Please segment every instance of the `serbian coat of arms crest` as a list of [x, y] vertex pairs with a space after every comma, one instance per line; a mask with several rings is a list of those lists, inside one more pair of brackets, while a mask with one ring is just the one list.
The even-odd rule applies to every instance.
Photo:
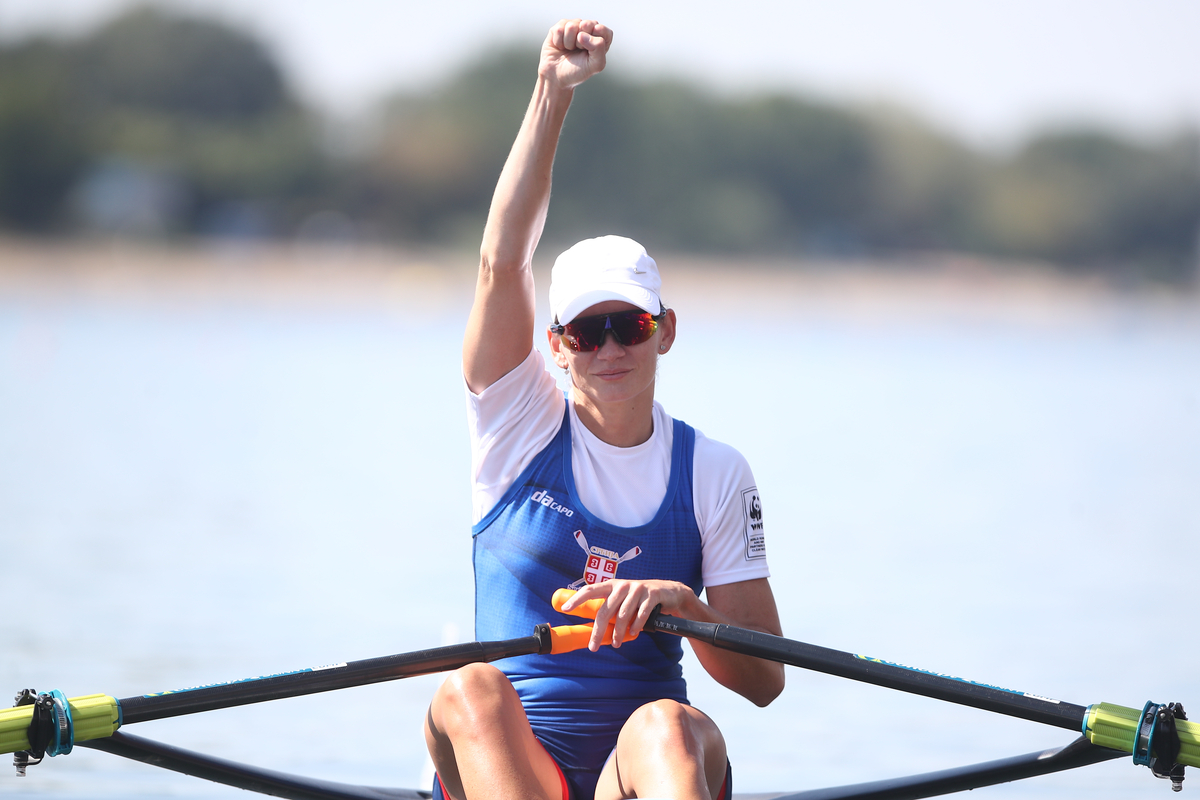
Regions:
[[619, 556], [616, 552], [589, 545], [581, 529], [574, 533], [575, 540], [584, 551], [587, 556], [583, 577], [571, 584], [568, 588], [578, 589], [585, 585], [601, 583], [611, 580], [616, 577], [618, 565], [634, 558], [642, 552], [641, 547], [635, 546]]

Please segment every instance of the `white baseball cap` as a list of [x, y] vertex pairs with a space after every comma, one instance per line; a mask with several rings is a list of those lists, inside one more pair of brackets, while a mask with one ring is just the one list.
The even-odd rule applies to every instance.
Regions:
[[654, 315], [661, 313], [663, 307], [660, 296], [661, 280], [656, 263], [639, 243], [629, 238], [610, 235], [579, 242], [558, 256], [552, 270], [549, 297], [552, 317], [558, 324], [566, 324], [592, 305], [611, 300], [628, 302]]

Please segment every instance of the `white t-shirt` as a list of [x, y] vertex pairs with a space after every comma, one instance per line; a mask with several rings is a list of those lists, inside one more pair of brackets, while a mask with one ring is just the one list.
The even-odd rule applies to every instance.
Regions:
[[[563, 395], [538, 351], [534, 348], [520, 365], [478, 395], [467, 389], [468, 418], [471, 437], [473, 523], [482, 519], [503, 496], [527, 465], [556, 436], [563, 419]], [[744, 457], [734, 448], [708, 438], [697, 430], [693, 458], [693, 505], [702, 545], [702, 578], [706, 587], [769, 577], [760, 504], [752, 472]], [[657, 401], [653, 409], [653, 434], [647, 442], [625, 449], [602, 442], [581, 423], [572, 404], [570, 411], [572, 462], [578, 499], [591, 514], [620, 527], [635, 527], [651, 520], [661, 505], [669, 483], [673, 433], [672, 419]]]

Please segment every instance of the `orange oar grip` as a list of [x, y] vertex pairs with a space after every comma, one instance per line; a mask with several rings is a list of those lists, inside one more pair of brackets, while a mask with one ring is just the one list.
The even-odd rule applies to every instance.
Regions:
[[562, 605], [575, 594], [574, 590], [562, 588], [557, 590], [552, 597], [552, 605], [557, 612], [594, 619], [605, 601], [603, 597], [587, 601], [580, 606], [568, 612], [563, 612]]
[[[587, 648], [593, 631], [593, 624], [581, 624], [580, 625], [558, 626], [551, 628], [551, 654], [559, 654]], [[615, 625], [609, 625], [602, 640], [603, 644], [611, 644]], [[635, 631], [628, 631], [621, 642], [628, 642], [636, 638], [639, 632]]]
[[591, 637], [593, 626], [589, 624], [551, 627], [552, 654], [558, 654], [570, 652], [587, 647]]

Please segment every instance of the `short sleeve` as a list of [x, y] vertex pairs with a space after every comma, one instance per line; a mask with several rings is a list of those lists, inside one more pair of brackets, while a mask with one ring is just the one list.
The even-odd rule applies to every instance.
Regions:
[[732, 447], [708, 438], [697, 430], [693, 466], [693, 503], [702, 543], [702, 575], [705, 586], [715, 586], [747, 580], [769, 577], [761, 501], [750, 466], [742, 454]]
[[531, 352], [520, 365], [477, 395], [466, 388], [468, 419], [472, 456], [472, 504], [473, 522], [478, 522], [498, 502], [534, 456], [544, 448], [558, 431], [563, 419], [564, 399], [540, 352], [532, 347]]

